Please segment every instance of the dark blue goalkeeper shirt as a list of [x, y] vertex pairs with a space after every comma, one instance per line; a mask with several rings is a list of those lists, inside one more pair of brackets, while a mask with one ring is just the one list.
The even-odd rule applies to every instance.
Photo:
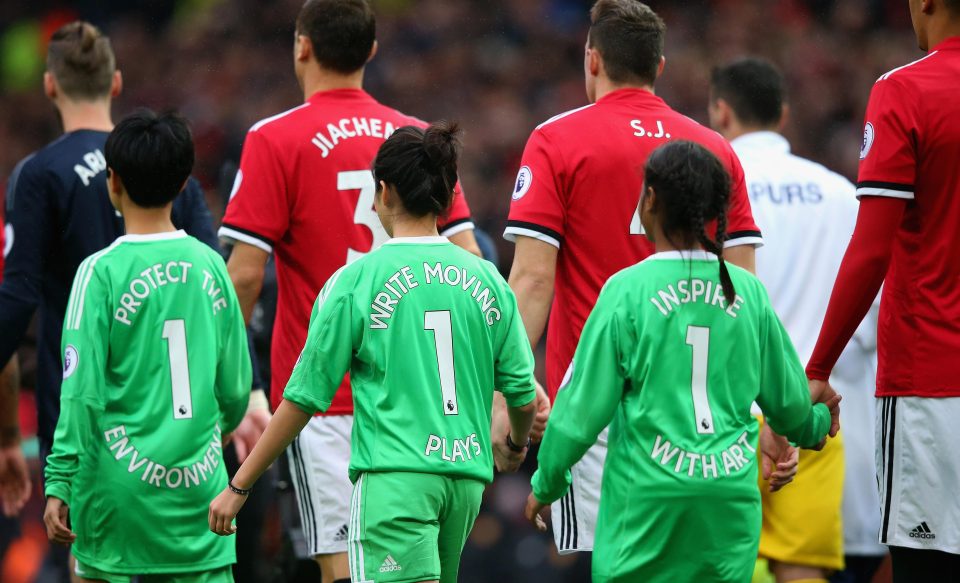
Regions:
[[[39, 420], [38, 435], [43, 454], [49, 451], [58, 417], [62, 373], [60, 347], [64, 316], [73, 279], [80, 263], [88, 256], [106, 247], [125, 232], [123, 222], [110, 203], [106, 183], [106, 164], [103, 153], [108, 132], [78, 129], [65, 135], [18, 163], [7, 185], [6, 214], [9, 253], [6, 258], [0, 292], [0, 367], [6, 364], [21, 344], [34, 312], [39, 308], [37, 335], [37, 373], [36, 394]], [[218, 243], [200, 185], [192, 178], [174, 204], [172, 217], [174, 225], [217, 249]]]

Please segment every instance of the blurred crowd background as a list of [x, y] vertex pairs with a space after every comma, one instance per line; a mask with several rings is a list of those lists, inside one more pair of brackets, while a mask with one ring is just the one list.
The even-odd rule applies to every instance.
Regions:
[[[124, 90], [114, 107], [115, 120], [139, 106], [179, 110], [191, 120], [198, 154], [195, 174], [207, 190], [210, 208], [219, 221], [247, 129], [257, 120], [290, 108], [303, 101], [292, 70], [293, 23], [301, 0], [3, 0], [0, 4], [0, 184], [8, 178], [17, 161], [60, 135], [59, 119], [41, 91], [47, 38], [60, 25], [80, 17], [97, 24], [110, 36], [124, 79]], [[456, 118], [466, 130], [462, 180], [478, 226], [492, 235], [500, 251], [501, 270], [508, 271], [513, 249], [500, 238], [506, 218], [512, 185], [526, 138], [536, 125], [558, 113], [584, 104], [582, 57], [591, 0], [371, 0], [377, 12], [380, 51], [367, 70], [366, 89], [380, 101], [424, 119]], [[862, 131], [862, 118], [871, 85], [884, 72], [920, 57], [910, 26], [907, 0], [648, 0], [667, 23], [667, 65], [656, 91], [675, 109], [705, 123], [710, 68], [744, 54], [762, 55], [780, 65], [788, 81], [790, 112], [786, 134], [797, 154], [815, 159], [854, 180]], [[490, 492], [462, 563], [461, 582], [588, 581], [589, 568], [584, 559], [557, 557], [549, 539], [534, 532], [522, 519], [521, 508], [529, 486], [524, 475], [500, 477]], [[46, 548], [40, 520], [40, 488], [24, 516], [24, 540], [8, 554], [0, 582], [32, 581]], [[264, 564], [253, 580], [271, 580], [283, 550], [274, 524], [264, 531]], [[23, 401], [25, 429], [30, 430], [29, 395]], [[32, 382], [26, 360], [25, 384]]]

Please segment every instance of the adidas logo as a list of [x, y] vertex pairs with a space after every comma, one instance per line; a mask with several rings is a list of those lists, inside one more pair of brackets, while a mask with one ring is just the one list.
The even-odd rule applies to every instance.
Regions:
[[333, 542], [338, 542], [347, 541], [349, 533], [348, 527], [345, 523], [338, 531], [333, 538]]
[[395, 561], [391, 555], [388, 555], [381, 566], [379, 570], [382, 573], [401, 571], [401, 566]]
[[922, 522], [909, 533], [910, 538], [929, 539], [935, 539], [936, 535], [931, 531], [926, 522]]

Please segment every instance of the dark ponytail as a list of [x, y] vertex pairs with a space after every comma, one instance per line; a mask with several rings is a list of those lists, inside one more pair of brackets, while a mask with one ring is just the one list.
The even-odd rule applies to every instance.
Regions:
[[[655, 150], [648, 159], [644, 171], [645, 188], [653, 188], [659, 213], [663, 218], [662, 229], [668, 240], [676, 247], [687, 247], [696, 242], [718, 257], [722, 290], [728, 304], [733, 302], [736, 294], [728, 268], [723, 257], [723, 244], [726, 239], [727, 213], [730, 196], [730, 178], [720, 161], [708, 150], [698, 144], [687, 141], [673, 141]], [[707, 235], [706, 224], [716, 219], [716, 234], [713, 240]]]
[[378, 185], [381, 180], [394, 187], [406, 210], [414, 216], [421, 217], [428, 214], [443, 215], [452, 203], [454, 188], [457, 182], [457, 169], [460, 146], [460, 130], [455, 122], [439, 121], [424, 129], [412, 126], [398, 128], [380, 147], [373, 165], [373, 172]]

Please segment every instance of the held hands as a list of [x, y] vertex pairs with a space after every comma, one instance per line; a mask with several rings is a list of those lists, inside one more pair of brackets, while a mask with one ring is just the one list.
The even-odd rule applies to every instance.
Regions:
[[493, 450], [496, 469], [500, 472], [512, 473], [517, 471], [522, 464], [529, 450], [529, 446], [524, 446], [521, 451], [516, 451], [509, 446], [507, 442], [510, 432], [509, 427], [505, 435], [499, 438], [493, 437]]
[[[808, 379], [808, 385], [811, 398], [814, 403], [824, 403], [830, 411], [831, 419], [831, 424], [829, 434], [830, 437], [835, 437], [840, 429], [839, 410], [839, 404], [842, 398], [827, 381], [820, 380]], [[820, 450], [825, 443], [825, 440], [815, 449]]]
[[[493, 445], [493, 453], [496, 470], [500, 472], [515, 472], [520, 466], [524, 460], [529, 448], [525, 448], [523, 452], [512, 451], [506, 444], [506, 439], [511, 430], [508, 411], [502, 398], [495, 397], [492, 413], [491, 438]], [[536, 381], [536, 415], [529, 435], [532, 443], [539, 443], [543, 437], [551, 410], [550, 398], [542, 386]]]
[[775, 433], [768, 424], [763, 423], [760, 433], [760, 447], [763, 478], [769, 482], [769, 492], [775, 492], [792, 482], [798, 471], [799, 461], [799, 451], [789, 443], [786, 438]]
[[525, 517], [541, 532], [546, 532], [547, 527], [546, 523], [540, 514], [546, 507], [546, 505], [537, 500], [533, 493], [531, 492], [528, 497], [525, 509]]
[[12, 517], [18, 513], [30, 498], [31, 488], [31, 482], [27, 465], [21, 446], [18, 441], [7, 445], [0, 447], [0, 505], [5, 516]]
[[48, 538], [51, 542], [68, 545], [75, 541], [77, 535], [71, 531], [68, 525], [69, 507], [64, 501], [55, 497], [48, 497], [43, 519], [47, 530]]
[[538, 443], [542, 441], [546, 426], [551, 410], [551, 405], [549, 396], [542, 385], [536, 380], [536, 399], [537, 411], [533, 426], [530, 433], [530, 437], [534, 443]]
[[233, 521], [247, 499], [246, 495], [235, 494], [228, 486], [212, 501], [209, 507], [208, 518], [210, 530], [216, 534], [223, 536], [228, 536], [236, 533], [237, 527], [233, 525]]

